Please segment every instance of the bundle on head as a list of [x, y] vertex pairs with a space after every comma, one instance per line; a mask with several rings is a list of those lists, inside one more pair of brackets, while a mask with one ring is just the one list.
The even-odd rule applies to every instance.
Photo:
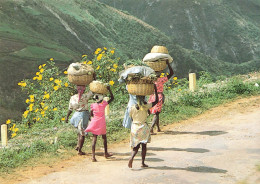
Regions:
[[100, 81], [92, 81], [90, 84], [90, 89], [93, 93], [102, 94], [106, 94], [108, 93], [108, 89], [107, 88], [108, 84], [104, 83]]
[[72, 63], [68, 68], [67, 73], [68, 71], [68, 78], [69, 82], [70, 82], [77, 85], [88, 85], [93, 79], [94, 69], [90, 66], [86, 64], [82, 63]]

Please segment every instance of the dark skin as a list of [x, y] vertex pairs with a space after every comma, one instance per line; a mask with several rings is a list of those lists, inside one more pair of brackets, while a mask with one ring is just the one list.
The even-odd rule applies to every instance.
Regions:
[[[95, 162], [97, 161], [95, 157], [95, 150], [97, 138], [98, 135], [93, 134], [92, 150], [92, 161]], [[107, 139], [106, 135], [107, 134], [103, 135], [102, 136], [104, 147], [105, 154], [104, 152], [105, 159], [106, 158], [113, 156], [111, 155], [113, 154], [109, 154], [107, 148]], [[114, 97], [111, 90], [109, 86], [107, 88], [110, 94], [110, 101], [109, 99], [108, 104], [110, 104], [114, 99]], [[91, 111], [91, 115], [93, 118], [94, 114], [93, 111]], [[104, 100], [101, 100], [96, 103], [100, 103]]]
[[[77, 147], [74, 149], [78, 151], [78, 155], [86, 155], [84, 154], [86, 153], [82, 152], [82, 148], [84, 144], [85, 138], [86, 137], [79, 134], [81, 133], [78, 133], [78, 138]], [[69, 116], [71, 115], [72, 111], [70, 110], [68, 110], [67, 115], [65, 121], [67, 124], [68, 122]], [[96, 80], [96, 75], [97, 74], [93, 73], [93, 79]]]
[[[147, 167], [149, 166], [145, 164], [145, 160], [147, 149], [147, 148], [146, 144], [142, 143], [139, 144], [135, 147], [133, 148], [131, 157], [130, 157], [128, 165], [129, 168], [132, 168], [132, 165], [134, 158], [138, 152], [138, 151], [140, 147], [141, 144], [142, 146], [142, 154], [141, 152], [142, 158], [142, 162], [141, 167]], [[155, 84], [154, 83], [155, 95], [155, 100], [152, 104], [152, 107], [156, 105], [158, 102], [159, 97], [158, 99], [158, 97], [157, 88]], [[142, 97], [141, 98], [144, 104], [145, 104], [147, 103], [143, 100], [146, 98]], [[139, 106], [137, 104], [136, 106], [137, 110], [139, 110]], [[149, 115], [149, 111], [148, 109], [148, 113]], [[138, 98], [140, 98], [139, 96]], [[132, 120], [133, 122], [133, 119]]]
[[[151, 134], [154, 134], [153, 129], [156, 124], [157, 127], [157, 131], [160, 132], [161, 132], [161, 130], [159, 126], [159, 116], [160, 112], [156, 112], [156, 113], [153, 118], [151, 129], [150, 132], [151, 130]], [[167, 66], [168, 64], [169, 72], [170, 72], [168, 76], [167, 74], [167, 78], [170, 79], [173, 75], [174, 73], [172, 68], [168, 60], [166, 60]], [[165, 94], [161, 93], [163, 96], [163, 104], [164, 102], [164, 95]], [[161, 73], [162, 72], [158, 72], [159, 77]]]

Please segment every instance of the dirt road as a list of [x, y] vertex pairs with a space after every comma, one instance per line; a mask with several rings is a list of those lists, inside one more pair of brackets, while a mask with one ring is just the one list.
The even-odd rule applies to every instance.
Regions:
[[148, 146], [148, 151], [146, 160], [149, 167], [145, 169], [141, 168], [140, 154], [135, 158], [132, 170], [127, 167], [130, 151], [129, 143], [123, 143], [116, 146], [110, 146], [109, 151], [114, 153], [113, 158], [107, 160], [102, 157], [102, 151], [99, 151], [98, 162], [94, 163], [90, 161], [90, 155], [83, 157], [76, 161], [71, 161], [70, 166], [45, 175], [38, 178], [28, 173], [27, 176], [29, 179], [19, 184], [74, 184], [99, 183], [110, 184], [108, 183], [133, 184], [160, 183], [165, 184], [209, 184], [260, 183], [260, 173], [256, 166], [260, 161], [260, 96], [247, 99], [240, 99], [236, 101], [213, 109], [195, 118], [172, 125], [164, 127], [162, 133], [152, 136], [152, 141]]

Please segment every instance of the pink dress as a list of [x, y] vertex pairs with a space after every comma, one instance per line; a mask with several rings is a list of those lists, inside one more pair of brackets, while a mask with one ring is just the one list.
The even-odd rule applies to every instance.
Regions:
[[105, 107], [109, 104], [105, 100], [100, 103], [92, 103], [90, 107], [93, 112], [93, 116], [94, 115], [91, 119], [91, 121], [89, 125], [85, 131], [86, 132], [90, 132], [95, 135], [105, 135], [106, 133], [106, 129], [105, 112]]
[[[156, 114], [157, 112], [161, 112], [162, 107], [163, 103], [163, 98], [164, 82], [165, 84], [168, 80], [168, 78], [166, 77], [161, 77], [160, 79], [159, 77], [155, 83], [157, 88], [158, 96], [159, 97], [158, 102], [155, 106], [150, 109], [150, 111], [152, 114]], [[151, 94], [148, 102], [151, 103], [155, 101], [155, 94], [152, 95]]]

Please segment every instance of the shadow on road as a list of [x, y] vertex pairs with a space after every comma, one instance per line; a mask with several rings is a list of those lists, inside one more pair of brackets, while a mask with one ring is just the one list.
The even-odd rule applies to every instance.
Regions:
[[[151, 162], [160, 162], [165, 161], [163, 159], [155, 158], [147, 158], [144, 160]], [[127, 161], [130, 159], [128, 158], [114, 158], [116, 159], [106, 160], [109, 161]], [[138, 161], [142, 161], [141, 160], [140, 158], [136, 158], [135, 157], [134, 162]]]
[[144, 169], [148, 169], [165, 170], [184, 170], [192, 172], [209, 173], [227, 173], [227, 170], [220, 169], [211, 167], [207, 167], [203, 166], [193, 167], [182, 168], [174, 167], [164, 166], [161, 166], [157, 167], [151, 167], [139, 169], [137, 170], [138, 169], [133, 169], [133, 171], [140, 171]]
[[229, 132], [221, 131], [210, 131], [194, 132], [188, 132], [172, 131], [166, 131], [163, 133], [168, 134], [174, 135], [187, 134], [195, 134], [204, 135], [215, 136], [225, 134]]
[[199, 148], [169, 148], [153, 147], [148, 147], [148, 150], [155, 151], [183, 151], [197, 153], [203, 153], [208, 152], [211, 150]]

